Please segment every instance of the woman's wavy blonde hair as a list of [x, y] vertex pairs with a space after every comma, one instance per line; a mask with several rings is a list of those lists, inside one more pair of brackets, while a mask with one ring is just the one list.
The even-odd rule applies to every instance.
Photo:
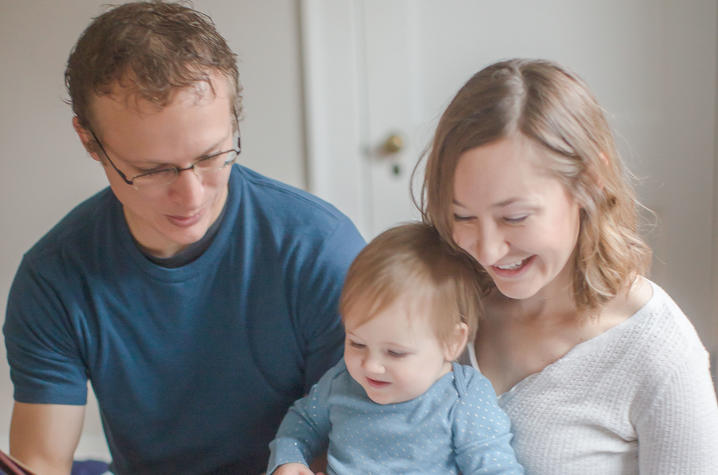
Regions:
[[[626, 171], [617, 152], [614, 139], [602, 109], [586, 85], [579, 77], [549, 60], [513, 59], [493, 64], [476, 73], [459, 91], [441, 117], [431, 146], [422, 158], [427, 160], [420, 199], [415, 199], [425, 222], [434, 225], [442, 237], [455, 248], [459, 248], [452, 236], [452, 210], [454, 174], [460, 157], [465, 151], [520, 133], [545, 149], [549, 169], [573, 195], [581, 207], [581, 226], [575, 256], [573, 291], [576, 306], [581, 311], [590, 311], [598, 308], [626, 289], [636, 276], [646, 273], [652, 253], [637, 232], [637, 202]], [[485, 294], [495, 287], [489, 276], [482, 272], [480, 285]]]

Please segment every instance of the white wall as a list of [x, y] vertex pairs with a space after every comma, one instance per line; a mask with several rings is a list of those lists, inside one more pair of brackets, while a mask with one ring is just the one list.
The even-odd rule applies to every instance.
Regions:
[[[63, 81], [64, 66], [71, 48], [90, 19], [104, 11], [107, 0], [0, 0], [0, 182], [0, 220], [4, 236], [0, 248], [0, 308], [3, 316], [10, 284], [23, 253], [74, 205], [105, 185], [105, 178], [99, 166], [85, 154], [71, 127], [71, 108], [62, 102], [66, 97]], [[194, 0], [194, 7], [210, 15], [239, 58], [240, 79], [244, 86], [244, 120], [241, 124], [243, 152], [239, 161], [260, 172], [297, 186], [304, 186], [305, 178], [297, 0]], [[12, 395], [12, 390], [5, 358], [5, 347], [0, 344], [0, 448], [6, 450]], [[85, 433], [78, 456], [88, 456], [105, 453], [96, 408], [90, 407]]]
[[[411, 168], [419, 151], [430, 141], [435, 122], [455, 91], [479, 68], [498, 59], [518, 56], [550, 58], [579, 73], [588, 83], [604, 108], [617, 137], [618, 147], [631, 170], [636, 174], [639, 199], [656, 212], [656, 227], [645, 226], [644, 233], [655, 254], [650, 277], [665, 288], [689, 316], [707, 348], [718, 352], [718, 258], [716, 212], [716, 126], [717, 0], [612, 0], [594, 1], [558, 0], [493, 2], [489, 0], [393, 0], [389, 9], [382, 0], [303, 0], [310, 13], [302, 16], [314, 26], [305, 37], [323, 51], [308, 56], [308, 109], [311, 113], [309, 129], [342, 141], [311, 139], [309, 161], [327, 164], [312, 177], [316, 191], [348, 213], [368, 238], [397, 220], [398, 214], [409, 220], [408, 177], [392, 177], [387, 161], [373, 158], [371, 152], [393, 130], [401, 130], [407, 138], [405, 147], [394, 163]], [[352, 164], [340, 163], [345, 172], [325, 172], [341, 156]], [[314, 82], [323, 86], [321, 100], [314, 100]], [[351, 58], [336, 51], [344, 47]], [[367, 186], [356, 186], [360, 176]]]
[[[715, 152], [714, 161], [714, 170], [713, 221], [713, 268], [712, 305], [713, 311], [711, 315], [712, 327], [712, 333], [714, 336], [714, 341], [718, 342], [718, 96], [717, 94], [715, 106], [715, 114], [714, 119], [715, 123], [714, 140], [714, 148]], [[711, 362], [714, 380], [714, 384], [718, 389], [718, 343], [713, 353]], [[718, 92], [718, 66], [715, 73], [716, 81], [716, 89]]]

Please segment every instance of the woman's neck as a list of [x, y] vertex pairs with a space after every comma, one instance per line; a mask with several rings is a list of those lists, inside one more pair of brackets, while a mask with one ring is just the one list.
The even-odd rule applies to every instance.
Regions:
[[548, 323], [553, 324], [564, 323], [578, 319], [583, 316], [575, 302], [573, 288], [571, 281], [560, 282], [556, 278], [553, 282], [532, 296], [525, 299], [513, 299], [503, 296], [497, 289], [492, 293], [490, 305], [498, 306], [508, 310], [508, 314], [514, 319], [524, 324]]

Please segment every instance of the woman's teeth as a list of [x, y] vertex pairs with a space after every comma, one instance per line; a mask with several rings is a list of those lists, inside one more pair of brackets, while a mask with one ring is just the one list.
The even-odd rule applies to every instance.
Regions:
[[524, 260], [522, 260], [515, 263], [507, 265], [499, 266], [498, 264], [496, 267], [502, 270], [514, 270], [520, 268], [524, 262]]

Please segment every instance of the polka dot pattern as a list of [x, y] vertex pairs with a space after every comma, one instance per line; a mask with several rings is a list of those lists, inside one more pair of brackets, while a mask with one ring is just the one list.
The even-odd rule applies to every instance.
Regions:
[[328, 473], [350, 473], [375, 474], [398, 473], [444, 474], [516, 474], [525, 473], [517, 461], [510, 444], [511, 436], [509, 419], [499, 407], [492, 387], [486, 378], [469, 366], [454, 364], [453, 371], [445, 375], [419, 397], [402, 403], [381, 405], [370, 400], [340, 362], [313, 387], [308, 396], [296, 402], [283, 421], [276, 438], [270, 445], [272, 453], [267, 473], [271, 473], [278, 465], [291, 462], [308, 463], [328, 445]]

